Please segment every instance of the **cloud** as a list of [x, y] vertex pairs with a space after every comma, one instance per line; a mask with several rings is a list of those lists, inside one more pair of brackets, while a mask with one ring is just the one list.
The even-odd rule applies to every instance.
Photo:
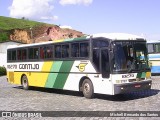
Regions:
[[53, 2], [55, 0], [13, 0], [12, 4], [9, 8], [10, 12], [10, 16], [16, 18], [20, 18], [24, 17], [29, 19], [38, 20], [44, 20], [42, 19], [49, 20], [57, 20], [58, 18], [58, 16], [56, 16], [52, 15], [53, 7], [54, 9]]
[[91, 4], [93, 0], [60, 0], [59, 4], [60, 3], [62, 5], [66, 5], [71, 4], [69, 5], [73, 4], [72, 5], [80, 4], [87, 5]]
[[72, 27], [71, 26], [63, 25], [64, 26], [60, 26], [60, 28], [67, 28], [72, 29]]

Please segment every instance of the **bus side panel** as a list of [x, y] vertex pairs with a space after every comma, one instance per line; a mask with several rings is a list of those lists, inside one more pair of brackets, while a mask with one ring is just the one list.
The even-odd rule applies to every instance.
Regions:
[[113, 86], [111, 79], [112, 78], [102, 78], [102, 76], [100, 73], [99, 75], [95, 75], [91, 77], [92, 82], [94, 87], [94, 93], [105, 94], [112, 95], [113, 88], [112, 84]]
[[87, 77], [92, 73], [96, 73], [94, 69], [89, 60], [76, 60], [72, 66], [71, 70], [68, 72], [70, 72], [68, 77], [63, 88], [63, 89], [70, 90], [79, 91], [79, 85], [81, 78], [85, 76]]
[[153, 54], [151, 54], [153, 53], [149, 54], [149, 59], [151, 67], [151, 73], [160, 73], [160, 54], [159, 53]]
[[102, 78], [102, 76], [96, 72], [93, 66], [90, 61], [86, 61], [88, 60], [84, 61], [75, 61], [72, 67], [71, 72], [68, 77], [63, 89], [70, 90], [79, 91], [79, 86], [81, 78], [86, 77], [90, 79], [93, 85], [94, 93], [107, 94], [112, 94], [112, 83], [110, 79]]
[[12, 71], [7, 71], [7, 76], [9, 84], [10, 83], [14, 83], [14, 72]]
[[8, 81], [9, 83], [14, 84], [21, 85], [21, 81], [20, 81], [22, 73], [20, 72], [11, 71], [7, 71], [7, 75]]
[[29, 81], [29, 85], [31, 86], [44, 87], [45, 87], [45, 84], [47, 80], [48, 76], [50, 72], [51, 66], [52, 68], [53, 62], [51, 61], [49, 62], [44, 62], [42, 69], [42, 70], [38, 72], [39, 71], [35, 72], [29, 72], [29, 74], [27, 76]]
[[63, 89], [64, 86], [70, 73], [71, 69], [73, 65], [74, 61], [55, 61], [52, 66], [46, 82], [45, 84], [45, 88], [46, 87], [52, 88]]
[[159, 61], [157, 60], [152, 60], [150, 61], [151, 63], [151, 73], [160, 73], [160, 59]]

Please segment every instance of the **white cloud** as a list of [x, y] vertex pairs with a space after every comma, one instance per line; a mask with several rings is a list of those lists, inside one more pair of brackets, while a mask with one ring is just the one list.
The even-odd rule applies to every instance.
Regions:
[[64, 26], [60, 26], [60, 28], [67, 28], [72, 29], [72, 27], [71, 26], [63, 25]]
[[53, 16], [52, 13], [54, 7], [53, 5], [53, 1], [55, 0], [13, 0], [12, 6], [9, 7], [10, 13], [10, 15], [11, 17], [20, 18], [24, 17], [30, 19], [36, 20], [40, 20], [45, 18], [45, 20], [57, 20], [58, 18], [58, 16]]
[[60, 0], [59, 4], [60, 3], [62, 5], [66, 5], [70, 4], [74, 5], [79, 4], [87, 5], [91, 4], [93, 0]]

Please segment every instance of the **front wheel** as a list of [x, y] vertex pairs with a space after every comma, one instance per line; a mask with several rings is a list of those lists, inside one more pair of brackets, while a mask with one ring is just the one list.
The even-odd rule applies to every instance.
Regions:
[[22, 83], [23, 89], [28, 90], [29, 89], [29, 85], [27, 76], [23, 76], [22, 79]]
[[82, 86], [83, 92], [84, 97], [89, 98], [89, 99], [94, 97], [94, 91], [92, 82], [88, 79], [85, 79], [83, 82]]

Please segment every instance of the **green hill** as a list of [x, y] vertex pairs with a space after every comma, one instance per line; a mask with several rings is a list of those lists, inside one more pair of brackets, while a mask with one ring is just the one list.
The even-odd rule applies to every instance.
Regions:
[[43, 25], [50, 25], [45, 23], [33, 21], [24, 19], [25, 18], [20, 19], [12, 18], [1, 16], [0, 17], [0, 42], [3, 41], [9, 40], [9, 35], [11, 30], [16, 29], [26, 29], [26, 30], [31, 28]]
[[18, 29], [16, 28], [23, 29], [33, 27], [39, 25], [46, 24], [44, 23], [39, 22], [23, 19], [19, 19], [6, 17], [0, 16], [0, 28], [1, 30], [5, 30]]
[[[71, 38], [75, 38], [80, 37], [85, 35], [81, 32], [73, 29], [63, 28], [60, 27], [56, 25], [52, 24], [50, 24], [39, 22], [28, 20], [24, 18], [20, 19], [12, 18], [1, 16], [0, 17], [0, 42], [11, 40], [26, 43], [39, 42], [43, 42], [51, 40]], [[33, 29], [30, 29], [31, 28]]]

